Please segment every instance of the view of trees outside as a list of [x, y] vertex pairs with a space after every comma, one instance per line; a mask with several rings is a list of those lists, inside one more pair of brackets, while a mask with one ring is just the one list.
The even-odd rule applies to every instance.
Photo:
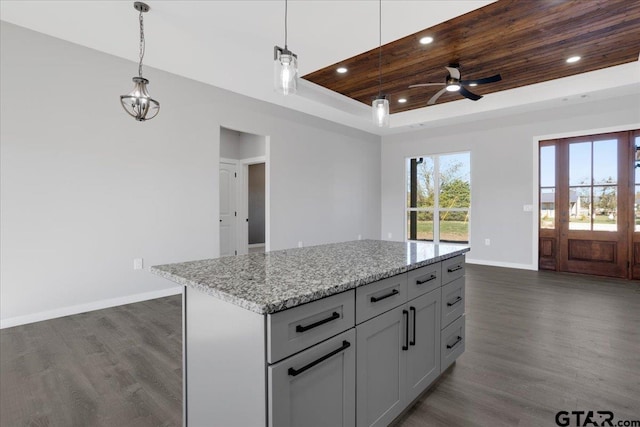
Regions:
[[569, 229], [576, 230], [617, 231], [617, 140], [601, 141], [574, 143], [570, 144], [570, 191], [574, 191], [578, 196], [570, 199], [570, 208]]
[[410, 158], [407, 162], [407, 222], [408, 239], [412, 239], [409, 232], [412, 220], [416, 222], [417, 230], [415, 239], [420, 240], [467, 243], [469, 239], [469, 212], [471, 197], [470, 174], [470, 153], [458, 153], [445, 155], [417, 158], [416, 203], [412, 206]]

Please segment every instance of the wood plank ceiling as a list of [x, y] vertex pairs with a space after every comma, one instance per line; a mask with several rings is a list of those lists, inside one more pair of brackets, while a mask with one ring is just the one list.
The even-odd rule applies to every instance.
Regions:
[[[440, 90], [441, 85], [408, 89], [412, 84], [445, 82], [448, 73], [444, 67], [451, 63], [459, 63], [463, 80], [477, 79], [500, 73], [503, 81], [469, 88], [472, 92], [483, 95], [623, 64], [638, 60], [640, 49], [640, 1], [633, 0], [500, 0], [487, 6], [382, 46], [382, 92], [389, 98], [391, 114], [425, 107], [430, 97]], [[369, 105], [378, 94], [378, 50], [377, 48], [303, 76], [307, 80]], [[438, 104], [465, 98], [455, 92], [447, 92], [438, 99]], [[421, 45], [418, 39], [429, 35], [435, 39], [431, 44]], [[578, 62], [569, 65], [565, 59], [575, 54], [583, 58]], [[349, 70], [344, 74], [336, 73], [337, 67], [345, 67]], [[638, 81], [639, 76], [629, 76], [629, 82]], [[384, 33], [384, 7], [382, 8], [382, 21]], [[398, 103], [401, 97], [408, 101], [403, 104]]]

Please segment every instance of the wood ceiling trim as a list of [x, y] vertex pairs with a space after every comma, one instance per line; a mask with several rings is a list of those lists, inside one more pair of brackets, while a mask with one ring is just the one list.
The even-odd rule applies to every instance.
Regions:
[[[489, 5], [383, 46], [382, 77], [382, 92], [389, 96], [392, 113], [425, 107], [429, 98], [441, 88], [437, 86], [408, 89], [411, 84], [444, 82], [448, 72], [443, 67], [454, 62], [460, 63], [462, 79], [475, 79], [501, 73], [503, 80], [499, 82], [470, 88], [472, 92], [483, 95], [637, 61], [640, 45], [640, 2], [625, 0], [501, 0]], [[305, 75], [305, 79], [367, 104], [378, 94], [378, 48]], [[438, 103], [463, 99], [458, 93], [447, 93], [440, 98]], [[430, 45], [420, 45], [417, 40], [424, 35], [431, 35], [436, 40]], [[566, 64], [564, 59], [573, 54], [581, 55], [583, 60], [574, 64]], [[349, 71], [345, 74], [338, 74], [335, 70], [339, 66], [346, 65]], [[407, 97], [407, 104], [397, 104], [399, 97]]]

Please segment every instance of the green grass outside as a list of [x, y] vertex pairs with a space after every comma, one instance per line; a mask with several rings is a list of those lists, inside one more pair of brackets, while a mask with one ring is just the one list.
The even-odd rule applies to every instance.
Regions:
[[[440, 221], [440, 240], [463, 242], [468, 242], [468, 222], [460, 221]], [[417, 226], [417, 240], [433, 240], [433, 221], [418, 221]]]
[[[607, 215], [596, 215], [594, 219], [594, 223], [607, 224], [616, 224], [616, 219], [610, 220]], [[589, 223], [589, 217], [587, 216], [579, 216], [577, 217], [570, 217], [570, 222], [575, 223]]]

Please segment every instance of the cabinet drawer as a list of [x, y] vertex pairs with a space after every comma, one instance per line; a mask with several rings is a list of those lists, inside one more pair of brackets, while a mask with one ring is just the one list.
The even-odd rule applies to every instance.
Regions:
[[400, 305], [407, 301], [407, 273], [388, 278], [356, 288], [356, 323], [359, 324], [371, 318], [383, 313]]
[[408, 272], [408, 299], [410, 300], [427, 293], [441, 286], [442, 281], [441, 274], [441, 263], [431, 264]]
[[441, 332], [441, 372], [443, 372], [465, 351], [465, 316], [463, 315], [452, 323]]
[[356, 420], [356, 337], [355, 328], [343, 333], [282, 361], [268, 367], [268, 399], [269, 427], [323, 426], [329, 427], [354, 427]]
[[442, 284], [444, 285], [465, 275], [465, 259], [464, 255], [462, 255], [446, 260], [442, 261]]
[[354, 326], [354, 311], [355, 301], [354, 290], [341, 293], [287, 310], [267, 315], [267, 363], [274, 363], [286, 357], [340, 333]]
[[442, 328], [444, 328], [459, 317], [465, 312], [465, 277], [460, 278], [455, 280], [442, 287], [442, 301], [441, 322]]

